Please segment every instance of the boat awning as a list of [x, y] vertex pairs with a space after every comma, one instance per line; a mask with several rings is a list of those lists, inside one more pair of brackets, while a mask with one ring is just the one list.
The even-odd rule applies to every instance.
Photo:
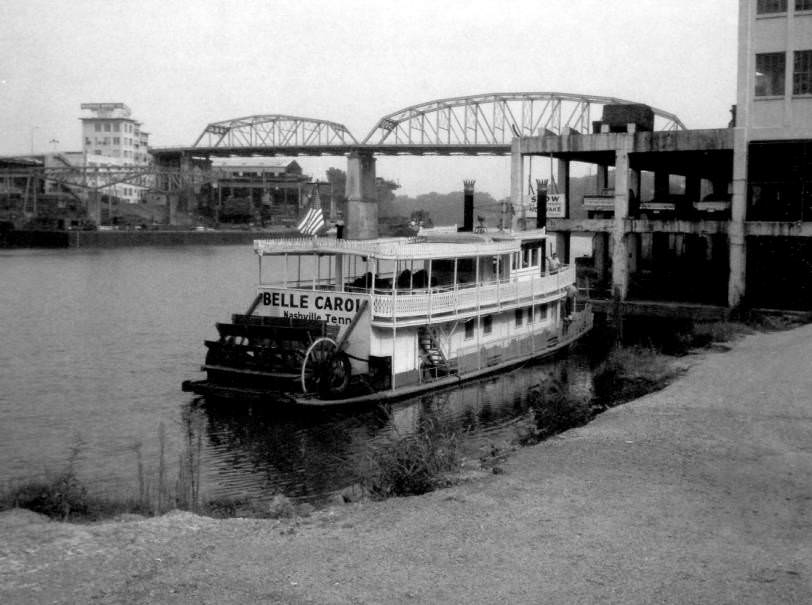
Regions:
[[484, 237], [477, 239], [470, 237], [451, 242], [448, 238], [439, 238], [444, 241], [431, 241], [436, 238], [394, 238], [371, 240], [352, 240], [329, 238], [303, 238], [273, 238], [254, 241], [254, 250], [259, 256], [288, 254], [299, 255], [328, 254], [352, 255], [370, 257], [382, 260], [410, 260], [493, 256], [513, 253], [520, 250], [521, 240], [512, 238], [500, 240]]

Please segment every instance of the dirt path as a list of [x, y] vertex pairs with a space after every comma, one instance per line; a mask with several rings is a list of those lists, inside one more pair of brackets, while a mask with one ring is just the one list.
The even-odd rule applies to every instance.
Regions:
[[812, 325], [786, 332], [752, 335], [733, 345], [732, 352], [704, 354], [684, 377], [663, 391], [606, 412], [589, 425], [517, 453], [504, 464], [505, 471], [424, 496], [336, 507], [297, 521], [233, 520], [219, 521], [180, 512], [149, 520], [79, 525], [46, 522], [29, 512], [0, 513], [0, 603], [575, 603], [812, 603]]

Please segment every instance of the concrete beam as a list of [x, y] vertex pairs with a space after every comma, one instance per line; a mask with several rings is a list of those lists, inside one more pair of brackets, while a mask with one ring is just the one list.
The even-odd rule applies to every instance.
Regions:
[[744, 226], [745, 236], [786, 237], [812, 237], [812, 222], [783, 222], [761, 221], [745, 221]]
[[733, 129], [713, 129], [655, 132], [637, 132], [631, 135], [627, 133], [609, 133], [573, 136], [569, 135], [533, 137], [521, 137], [521, 154], [575, 154], [606, 151], [612, 152], [619, 147], [626, 144], [621, 142], [632, 136], [633, 145], [627, 152], [634, 153], [677, 151], [733, 150]]
[[676, 220], [627, 219], [626, 223], [628, 232], [637, 233], [648, 233], [659, 232], [693, 234], [723, 234], [728, 232], [728, 221], [701, 220], [697, 221]]

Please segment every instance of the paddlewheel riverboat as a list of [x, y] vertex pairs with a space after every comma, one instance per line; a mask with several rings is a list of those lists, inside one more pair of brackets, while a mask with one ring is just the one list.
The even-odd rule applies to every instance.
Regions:
[[205, 380], [184, 382], [183, 389], [213, 398], [235, 397], [318, 406], [397, 399], [431, 390], [451, 387], [461, 382], [506, 369], [565, 348], [587, 332], [593, 323], [590, 308], [577, 300], [574, 267], [553, 267], [546, 258], [544, 229], [511, 233], [431, 232], [408, 238], [353, 240], [318, 237], [257, 240], [253, 246], [259, 260], [259, 282], [255, 298], [246, 313], [234, 315], [229, 323], [217, 323], [218, 339], [206, 341]]

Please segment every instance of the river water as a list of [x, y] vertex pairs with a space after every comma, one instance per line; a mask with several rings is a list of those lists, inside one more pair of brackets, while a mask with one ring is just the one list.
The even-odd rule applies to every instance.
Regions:
[[72, 459], [78, 474], [95, 494], [133, 494], [139, 478], [165, 466], [170, 477], [183, 457], [195, 452], [202, 494], [211, 497], [246, 497], [265, 500], [280, 492], [294, 499], [317, 500], [356, 481], [374, 446], [415, 430], [425, 419], [468, 430], [471, 441], [507, 429], [527, 412], [529, 389], [550, 384], [587, 393], [591, 383], [588, 365], [579, 354], [533, 365], [449, 391], [382, 407], [280, 414], [259, 406], [214, 406], [180, 390], [182, 380], [202, 378], [199, 369], [204, 357], [203, 339], [216, 337], [215, 323], [245, 310], [252, 300], [258, 265], [249, 245], [205, 247], [155, 247], [100, 250], [0, 250], [0, 487], [59, 471]]

